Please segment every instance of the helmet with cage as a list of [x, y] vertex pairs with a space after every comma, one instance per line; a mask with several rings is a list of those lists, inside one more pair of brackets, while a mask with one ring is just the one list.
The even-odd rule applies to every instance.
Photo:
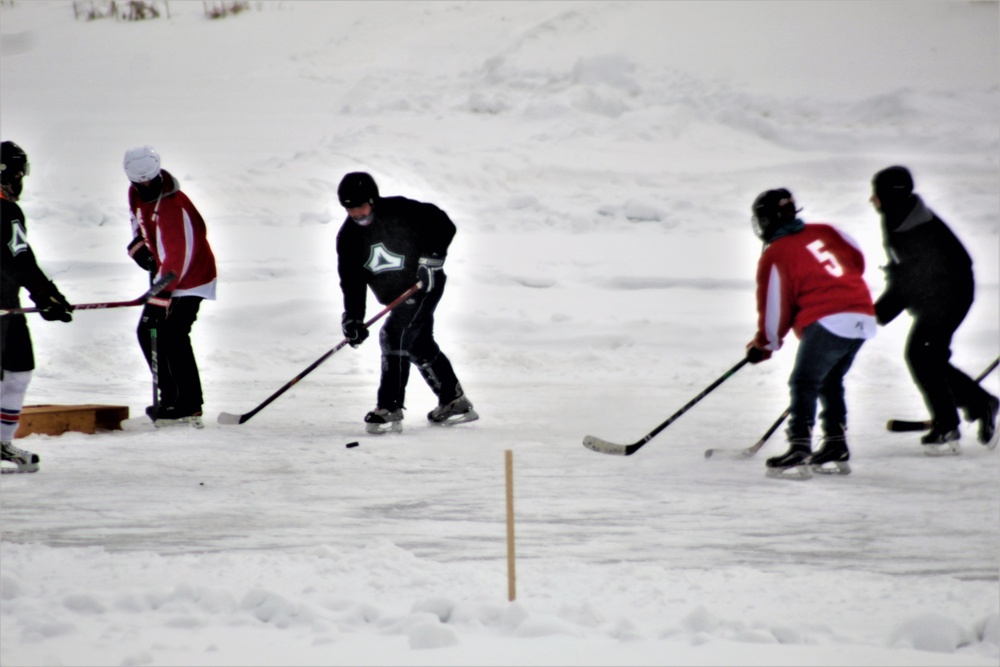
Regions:
[[798, 212], [793, 196], [790, 191], [784, 188], [763, 191], [755, 200], [752, 206], [752, 214], [751, 221], [753, 230], [756, 236], [766, 242], [770, 241], [779, 230], [794, 221]]
[[30, 167], [26, 153], [22, 148], [12, 141], [3, 141], [0, 145], [0, 188], [3, 192], [4, 196], [14, 201], [18, 199], [22, 189], [22, 178], [30, 173]]

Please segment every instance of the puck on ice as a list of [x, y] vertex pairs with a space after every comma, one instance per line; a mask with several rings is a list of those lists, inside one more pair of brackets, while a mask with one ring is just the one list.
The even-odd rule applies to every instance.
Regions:
[[359, 442], [350, 442], [345, 445], [346, 448], [352, 448], [357, 447], [359, 446]]

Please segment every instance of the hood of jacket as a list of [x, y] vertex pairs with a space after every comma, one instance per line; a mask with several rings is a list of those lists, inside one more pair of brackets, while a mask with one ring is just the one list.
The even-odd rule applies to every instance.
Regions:
[[931, 221], [934, 217], [934, 213], [926, 205], [919, 196], [914, 194], [912, 198], [913, 203], [908, 212], [891, 215], [883, 214], [883, 221], [888, 231], [896, 233], [901, 233], [913, 230], [914, 228]]

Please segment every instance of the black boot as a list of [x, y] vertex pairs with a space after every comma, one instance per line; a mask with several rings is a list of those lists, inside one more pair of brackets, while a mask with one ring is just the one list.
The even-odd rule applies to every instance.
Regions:
[[479, 418], [470, 401], [462, 394], [450, 402], [444, 403], [428, 413], [427, 417], [430, 422], [437, 424], [448, 424], [450, 425], [474, 421]]
[[960, 433], [957, 426], [947, 428], [934, 425], [930, 432], [925, 435], [921, 438], [921, 443], [924, 447], [926, 455], [931, 456], [958, 455], [961, 451], [959, 443]]
[[994, 449], [1000, 439], [997, 429], [998, 415], [1000, 412], [1000, 399], [994, 396], [988, 394], [985, 406], [977, 418], [979, 422], [978, 438], [981, 443], [989, 449]]
[[[824, 437], [821, 447], [810, 458], [809, 462], [813, 472], [825, 474], [840, 474], [845, 475], [850, 474], [851, 470], [847, 462], [851, 458], [844, 435]], [[828, 467], [824, 464], [833, 464]]]
[[366, 431], [371, 434], [391, 433], [401, 433], [403, 429], [403, 407], [398, 407], [392, 410], [377, 407], [375, 410], [368, 412], [364, 418], [366, 425]]
[[812, 475], [808, 464], [811, 454], [811, 448], [808, 440], [802, 439], [791, 439], [789, 443], [789, 450], [780, 456], [772, 457], [766, 460], [767, 475], [771, 477], [784, 477], [792, 479], [808, 479]]

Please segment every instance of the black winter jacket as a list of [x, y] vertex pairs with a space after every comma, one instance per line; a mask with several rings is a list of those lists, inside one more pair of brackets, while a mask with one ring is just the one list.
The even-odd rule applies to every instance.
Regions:
[[875, 304], [877, 321], [881, 324], [888, 324], [905, 308], [913, 317], [930, 316], [941, 317], [953, 311], [967, 309], [973, 298], [974, 284], [971, 258], [962, 244], [948, 226], [922, 202], [919, 196], [913, 194], [909, 209], [895, 215], [883, 215], [882, 222], [885, 248], [890, 261], [886, 269], [886, 288]]
[[366, 306], [366, 287], [370, 287], [376, 298], [383, 305], [389, 303], [416, 283], [418, 260], [423, 257], [444, 259], [457, 228], [444, 211], [432, 204], [419, 202], [403, 197], [385, 197], [378, 200], [373, 208], [375, 216], [373, 222], [363, 227], [348, 217], [338, 232], [336, 244], [340, 282], [344, 298], [344, 310], [349, 319], [363, 320]]
[[0, 308], [12, 309], [21, 307], [19, 293], [21, 287], [26, 288], [35, 303], [39, 303], [52, 294], [58, 293], [55, 287], [39, 267], [34, 254], [27, 240], [26, 224], [24, 215], [18, 204], [5, 198], [0, 198], [0, 223], [2, 230], [0, 237], [2, 244], [2, 258], [0, 258], [0, 273], [3, 277], [0, 281]]

